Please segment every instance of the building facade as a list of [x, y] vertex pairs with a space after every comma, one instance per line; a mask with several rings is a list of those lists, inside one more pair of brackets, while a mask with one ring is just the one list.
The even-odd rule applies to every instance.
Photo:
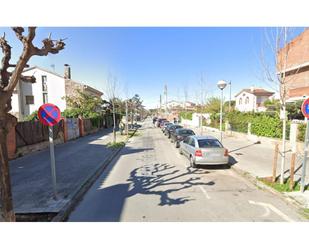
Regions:
[[285, 78], [284, 80], [286, 88], [286, 97], [287, 101], [293, 101], [303, 99], [309, 97], [309, 28], [306, 28], [300, 35], [295, 38], [283, 48], [278, 52], [277, 63], [277, 70], [278, 74], [282, 74]]
[[264, 102], [269, 99], [272, 95], [273, 97], [274, 92], [270, 92], [261, 88], [256, 88], [252, 87], [249, 89], [244, 89], [238, 93], [235, 97], [236, 98], [235, 109], [242, 112], [259, 112], [266, 111], [266, 107], [264, 106]]
[[65, 64], [65, 70], [64, 77], [54, 72], [35, 66], [24, 70], [23, 75], [28, 76], [33, 76], [37, 79], [35, 83], [29, 83], [20, 81], [13, 94], [12, 99], [12, 108], [11, 113], [17, 117], [21, 122], [25, 117], [38, 110], [41, 105], [45, 103], [52, 103], [58, 106], [61, 111], [64, 111], [68, 107], [64, 96], [73, 96], [79, 90], [100, 98], [102, 97], [103, 93], [87, 85], [72, 80], [69, 66]]

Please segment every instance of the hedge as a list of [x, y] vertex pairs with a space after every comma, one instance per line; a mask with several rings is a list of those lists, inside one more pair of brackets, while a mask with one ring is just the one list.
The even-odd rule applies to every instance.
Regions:
[[[224, 122], [227, 121], [229, 122], [233, 131], [247, 133], [248, 127], [248, 123], [251, 123], [251, 134], [267, 137], [278, 138], [282, 138], [282, 121], [277, 114], [273, 113], [244, 113], [235, 111], [228, 113], [224, 116]], [[289, 139], [290, 124], [291, 123], [287, 122], [286, 133], [286, 138]]]
[[190, 112], [180, 112], [180, 117], [184, 119], [191, 120], [192, 120], [192, 114], [194, 113]]
[[305, 135], [306, 129], [306, 124], [299, 124], [298, 127], [298, 138], [297, 136], [298, 141], [300, 141], [304, 142]]

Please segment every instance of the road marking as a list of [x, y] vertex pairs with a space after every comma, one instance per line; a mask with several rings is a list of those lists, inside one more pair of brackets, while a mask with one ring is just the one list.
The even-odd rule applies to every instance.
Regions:
[[199, 187], [204, 194], [207, 199], [210, 199], [210, 197], [207, 192], [203, 187], [204, 186], [199, 186]]
[[259, 202], [251, 201], [253, 200], [248, 200], [249, 203], [255, 205], [259, 205], [264, 207], [270, 209], [278, 215], [283, 219], [289, 222], [296, 222], [290, 218], [278, 209], [272, 205], [268, 203]]

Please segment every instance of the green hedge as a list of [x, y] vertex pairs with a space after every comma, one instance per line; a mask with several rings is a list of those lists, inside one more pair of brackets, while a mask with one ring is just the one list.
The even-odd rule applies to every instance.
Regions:
[[[224, 116], [224, 122], [227, 121], [229, 122], [233, 131], [247, 133], [248, 127], [248, 123], [251, 123], [251, 133], [260, 136], [276, 138], [282, 138], [282, 121], [276, 113], [244, 113], [235, 111], [228, 113]], [[290, 124], [291, 123], [287, 122], [286, 135], [287, 139], [289, 139]]]
[[299, 124], [298, 129], [298, 138], [297, 136], [298, 141], [300, 141], [304, 142], [305, 135], [306, 129], [306, 124]]
[[191, 120], [192, 120], [192, 114], [194, 113], [190, 112], [180, 112], [180, 117], [184, 119]]

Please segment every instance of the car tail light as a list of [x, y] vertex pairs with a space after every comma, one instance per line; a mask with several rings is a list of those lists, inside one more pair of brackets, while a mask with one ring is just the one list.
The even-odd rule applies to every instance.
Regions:
[[195, 156], [200, 157], [202, 157], [202, 151], [200, 150], [196, 150], [195, 152]]
[[225, 149], [224, 154], [224, 156], [228, 156], [228, 151], [229, 150]]

